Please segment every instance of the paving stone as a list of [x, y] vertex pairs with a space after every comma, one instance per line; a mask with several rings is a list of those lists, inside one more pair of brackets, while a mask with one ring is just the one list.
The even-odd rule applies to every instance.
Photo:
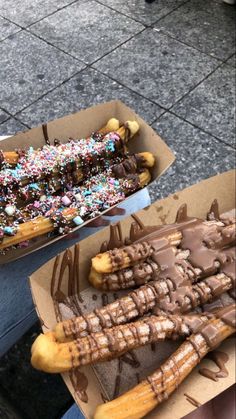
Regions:
[[191, 0], [158, 22], [155, 27], [161, 30], [177, 39], [197, 48], [202, 51], [223, 60], [231, 56], [235, 49], [235, 35], [236, 9], [229, 7], [222, 2], [218, 3], [212, 0], [207, 1], [203, 0]]
[[163, 109], [137, 94], [133, 92], [95, 70], [91, 69], [85, 69], [66, 83], [56, 89], [18, 114], [18, 118], [29, 126], [34, 126], [63, 116], [67, 114], [72, 113], [96, 104], [116, 99], [120, 99], [134, 110], [149, 123], [153, 122], [155, 119], [163, 113]]
[[173, 112], [182, 117], [188, 121], [209, 132], [228, 144], [235, 145], [235, 69], [227, 65], [223, 65], [205, 80], [188, 95], [186, 97], [173, 107]]
[[28, 128], [17, 120], [13, 118], [10, 118], [1, 124], [0, 125], [0, 136], [14, 135], [20, 132], [28, 130]]
[[218, 65], [218, 61], [209, 57], [202, 53], [152, 29], [148, 29], [143, 32], [132, 39], [94, 64], [99, 70], [128, 86], [133, 90], [156, 102], [161, 106], [169, 108], [213, 70]]
[[201, 180], [234, 168], [235, 164], [235, 154], [232, 148], [223, 144], [209, 135], [196, 128], [172, 114], [168, 112], [161, 116], [153, 126], [153, 127], [167, 143], [174, 152], [176, 156], [176, 161], [166, 173], [159, 180], [149, 187], [152, 201], [168, 195], [193, 184]]
[[21, 30], [21, 28], [12, 23], [5, 19], [1, 17], [0, 18], [0, 41], [3, 40], [14, 33], [15, 33]]
[[150, 25], [152, 24], [178, 7], [187, 0], [159, 0], [152, 3], [148, 3], [143, 0], [129, 0], [131, 1], [123, 0], [100, 0], [101, 3], [114, 9], [146, 25]]
[[20, 110], [34, 101], [44, 94], [64, 81], [83, 68], [84, 64], [65, 54], [52, 46], [49, 45], [28, 32], [23, 31], [14, 35], [0, 43], [0, 54], [1, 58], [0, 75], [1, 84], [0, 95], [0, 106], [13, 114]]
[[0, 110], [0, 124], [9, 118], [11, 117], [5, 112], [1, 109]]
[[72, 3], [72, 0], [52, 0], [48, 1], [42, 0], [35, 0], [31, 1], [27, 0], [0, 0], [0, 12], [2, 16], [7, 18], [13, 22], [25, 27], [33, 23], [66, 5]]
[[30, 30], [47, 40], [54, 45], [89, 64], [103, 56], [136, 33], [143, 29], [143, 25], [132, 20], [100, 4], [93, 0], [80, 0], [80, 1], [54, 14], [32, 26]]
[[230, 65], [234, 67], [236, 67], [236, 54], [233, 55], [233, 56], [229, 58], [226, 62], [226, 64]]

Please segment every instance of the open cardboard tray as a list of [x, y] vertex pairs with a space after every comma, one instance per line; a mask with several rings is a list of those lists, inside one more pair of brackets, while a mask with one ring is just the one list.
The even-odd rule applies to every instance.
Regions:
[[[217, 198], [219, 203], [221, 214], [235, 208], [235, 171], [230, 171], [203, 181], [155, 203], [146, 209], [136, 213], [145, 225], [154, 225], [174, 222], [177, 210], [183, 202], [188, 204], [188, 215], [204, 218], [213, 200]], [[199, 375], [197, 367], [168, 400], [159, 406], [146, 417], [150, 419], [158, 417], [162, 419], [181, 418], [196, 408], [186, 400], [185, 393], [193, 397], [202, 405], [233, 384], [235, 380], [235, 356], [234, 339], [228, 339], [219, 347], [230, 356], [226, 366], [229, 372], [228, 377], [220, 379], [217, 383]], [[88, 403], [82, 402], [75, 392], [68, 373], [62, 374], [63, 378], [69, 390], [84, 414], [86, 418], [92, 418], [97, 405], [103, 403], [102, 395], [108, 399], [112, 398], [118, 366], [118, 360], [109, 361], [94, 367], [88, 366], [81, 368], [89, 382], [87, 391], [88, 397]], [[101, 306], [101, 293], [89, 286], [87, 279], [90, 267], [91, 258], [99, 252], [101, 243], [109, 238], [109, 228], [107, 228], [80, 242], [79, 273], [80, 282], [79, 289], [84, 301], [81, 305], [82, 311], [87, 306], [84, 312], [89, 311], [94, 307]], [[56, 319], [54, 305], [50, 290], [52, 274], [55, 258], [44, 265], [30, 277], [31, 290], [36, 309], [42, 324], [43, 331], [47, 333], [56, 323]], [[149, 346], [134, 351], [141, 363], [141, 370], [132, 369], [129, 365], [125, 365], [123, 372], [121, 393], [137, 384], [136, 373], [139, 371], [141, 379], [156, 369], [164, 359], [172, 353], [180, 343], [171, 341], [157, 343], [157, 349], [154, 353]], [[121, 221], [121, 226], [123, 237], [128, 236], [132, 218], [128, 217]], [[68, 269], [64, 274], [60, 288], [67, 297]], [[73, 315], [65, 304], [60, 304], [63, 316], [68, 318]], [[201, 362], [201, 367], [209, 364], [212, 369], [211, 361], [206, 359]], [[107, 293], [109, 302], [113, 301], [112, 293]], [[95, 294], [97, 299], [93, 300]]]
[[[152, 169], [152, 181], [156, 180], [168, 169], [175, 159], [174, 155], [165, 143], [145, 121], [138, 116], [135, 112], [118, 100], [115, 100], [110, 102], [98, 105], [50, 122], [47, 124], [46, 129], [49, 140], [53, 141], [56, 138], [61, 140], [61, 142], [67, 142], [70, 137], [78, 139], [87, 137], [93, 132], [105, 125], [110, 118], [115, 117], [122, 123], [128, 120], [135, 120], [140, 124], [140, 129], [133, 139], [129, 140], [128, 147], [131, 153], [137, 153], [143, 151], [148, 151], [154, 154], [156, 159], [155, 165]], [[4, 151], [9, 151], [18, 148], [25, 148], [32, 146], [35, 148], [42, 147], [45, 143], [45, 130], [40, 126], [1, 141], [0, 149]], [[8, 252], [4, 255], [0, 255], [0, 264], [12, 261], [61, 239], [64, 236], [50, 237], [45, 235], [31, 241], [29, 247], [22, 249], [14, 249]], [[73, 232], [91, 222], [87, 221], [80, 226], [73, 228]]]

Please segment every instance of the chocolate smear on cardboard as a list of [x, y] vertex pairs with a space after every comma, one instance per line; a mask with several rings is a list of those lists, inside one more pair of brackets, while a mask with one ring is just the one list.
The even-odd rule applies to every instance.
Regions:
[[[79, 302], [84, 302], [80, 294], [79, 283], [79, 246], [78, 244], [74, 246], [74, 257], [71, 250], [67, 248], [60, 261], [60, 255], [57, 256], [54, 263], [51, 284], [51, 294], [54, 304], [57, 321], [62, 321], [64, 317], [63, 313], [67, 307], [69, 308], [74, 315], [81, 315], [81, 310]], [[88, 380], [85, 374], [80, 371], [79, 368], [74, 368], [68, 373], [76, 395], [79, 399], [85, 403], [88, 403], [88, 396], [86, 391], [88, 386]], [[67, 296], [61, 291], [62, 283], [65, 272], [68, 268]], [[58, 266], [59, 268], [59, 272], [57, 276]], [[65, 306], [63, 311], [62, 304]], [[72, 357], [72, 366], [73, 364], [73, 355]]]
[[210, 379], [214, 381], [218, 381], [219, 378], [224, 378], [228, 376], [228, 371], [225, 364], [229, 361], [229, 356], [224, 352], [216, 350], [208, 354], [207, 358], [211, 359], [216, 365], [219, 369], [218, 371], [214, 371], [208, 368], [201, 368], [199, 369], [199, 373], [205, 377]]
[[201, 405], [201, 403], [200, 403], [194, 398], [186, 393], [183, 394], [186, 396], [186, 400], [194, 406], [196, 407], [200, 407]]

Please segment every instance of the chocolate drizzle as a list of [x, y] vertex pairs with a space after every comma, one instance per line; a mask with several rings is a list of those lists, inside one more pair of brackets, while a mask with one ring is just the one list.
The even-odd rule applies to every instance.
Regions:
[[103, 253], [104, 252], [111, 249], [118, 248], [122, 247], [124, 243], [123, 241], [121, 227], [120, 222], [118, 222], [118, 223], [114, 225], [110, 225], [110, 237], [109, 242], [106, 242], [106, 241], [102, 243], [100, 251]]
[[210, 209], [207, 215], [207, 219], [210, 220], [219, 220], [220, 218], [219, 207], [218, 202], [215, 198], [211, 205]]
[[113, 399], [114, 399], [119, 395], [121, 382], [121, 377], [122, 376], [118, 375], [117, 374], [115, 382], [115, 386], [113, 394]]
[[50, 142], [48, 134], [47, 124], [42, 124], [42, 129], [44, 137], [45, 143], [48, 145], [50, 145]]
[[[93, 323], [98, 330], [106, 328], [106, 334], [111, 357], [116, 356], [120, 349], [110, 327], [130, 320], [134, 317], [141, 316], [154, 307], [156, 303], [162, 308], [171, 313], [186, 312], [213, 297], [219, 295], [225, 290], [232, 286], [235, 280], [234, 266], [235, 258], [234, 248], [226, 248], [232, 243], [233, 237], [232, 229], [225, 226], [221, 221], [217, 224], [217, 210], [211, 208], [210, 212], [213, 213], [211, 224], [187, 216], [187, 209], [185, 205], [179, 209], [176, 219], [178, 226], [172, 225], [163, 227], [156, 226], [145, 228], [140, 220], [136, 219], [131, 225], [129, 243], [125, 250], [132, 263], [131, 270], [136, 279], [136, 285], [141, 285], [148, 277], [154, 281], [134, 291], [124, 298], [118, 299], [114, 296], [115, 301], [108, 305], [108, 297], [106, 293], [102, 294], [102, 302], [104, 307], [95, 309], [92, 313], [80, 317], [81, 323], [86, 324], [86, 331], [72, 322], [69, 327], [77, 337], [88, 335], [88, 339], [91, 350], [96, 348], [99, 353], [99, 344], [95, 337], [90, 334], [94, 332]], [[185, 317], [185, 325], [191, 333], [201, 335], [209, 349], [214, 349], [222, 339], [213, 320], [220, 318], [223, 323], [235, 328], [235, 307], [231, 306], [212, 313], [194, 314]], [[60, 293], [62, 278], [67, 267], [69, 272], [68, 293], [70, 298], [66, 297], [66, 305], [71, 304], [74, 311], [76, 303], [72, 301], [74, 294], [80, 290], [75, 287], [75, 279], [78, 275], [71, 252], [67, 250], [64, 254], [59, 275], [57, 292], [54, 296], [57, 302], [64, 301], [65, 296]], [[120, 265], [124, 264], [124, 242], [120, 224], [110, 227], [110, 241], [103, 244], [103, 251], [109, 250], [114, 262]], [[124, 363], [128, 364], [135, 369], [141, 365], [133, 352], [120, 356], [113, 398], [119, 395]], [[157, 391], [155, 379], [149, 377], [148, 381], [159, 400], [167, 399], [168, 395], [165, 379], [165, 370], [160, 367], [161, 381], [161, 392]], [[165, 234], [181, 232], [182, 237], [179, 250], [176, 246], [170, 246]], [[180, 316], [167, 315], [168, 320], [172, 319], [175, 326], [176, 336], [181, 334], [183, 323]], [[179, 383], [180, 372], [178, 364], [173, 358], [169, 363], [169, 367], [174, 374], [176, 388]], [[131, 335], [141, 343], [142, 336], [128, 322], [127, 326]], [[203, 355], [197, 341], [190, 337], [189, 339], [200, 360]], [[217, 374], [226, 374], [227, 370], [224, 365], [227, 360], [221, 357], [221, 361], [217, 360], [220, 370]], [[119, 276], [119, 282], [121, 285], [130, 268], [114, 274]], [[147, 320], [150, 330], [150, 335], [154, 339], [156, 331], [151, 322]], [[189, 395], [185, 394], [188, 401], [196, 406], [201, 405]], [[226, 275], [227, 285], [224, 278], [217, 276], [218, 273]], [[123, 333], [124, 342], [128, 345], [128, 337]], [[57, 258], [54, 267], [56, 272], [59, 262]], [[203, 278], [204, 280], [194, 285], [191, 284]], [[55, 283], [55, 272], [51, 283]], [[72, 383], [75, 389], [76, 377]], [[78, 349], [81, 344], [78, 338]]]
[[140, 173], [142, 169], [143, 163], [145, 163], [145, 159], [141, 156], [137, 154], [133, 154], [135, 155], [130, 156], [122, 162], [117, 164], [112, 165], [111, 169], [116, 178], [126, 178], [131, 174], [135, 174], [136, 172]]
[[186, 396], [186, 400], [194, 406], [196, 407], [200, 407], [201, 405], [201, 403], [200, 403], [194, 398], [186, 393], [183, 394]]
[[[60, 308], [60, 303], [62, 303], [69, 307], [69, 308], [76, 316], [81, 314], [81, 310], [78, 302], [83, 302], [82, 298], [79, 291], [79, 246], [78, 244], [74, 246], [74, 257], [70, 249], [67, 249], [64, 253], [60, 263], [60, 256], [58, 255], [55, 260], [54, 264], [52, 277], [51, 282], [51, 295], [53, 300], [55, 311], [57, 321], [62, 321], [62, 314]], [[62, 283], [65, 272], [68, 267], [67, 297], [62, 290]], [[57, 275], [59, 264], [60, 264], [59, 274]]]
[[216, 364], [219, 369], [218, 371], [213, 371], [208, 368], [203, 368], [199, 369], [199, 373], [205, 377], [210, 379], [214, 381], [218, 381], [219, 378], [224, 378], [228, 376], [228, 371], [225, 365], [228, 362], [229, 358], [227, 354], [221, 351], [216, 351], [216, 350], [210, 353], [209, 353], [207, 357], [212, 360]]

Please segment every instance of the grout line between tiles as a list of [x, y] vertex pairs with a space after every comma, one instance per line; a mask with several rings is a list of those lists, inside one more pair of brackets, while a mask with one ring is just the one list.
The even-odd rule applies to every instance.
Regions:
[[220, 142], [236, 151], [236, 145], [234, 146], [221, 139], [213, 134], [209, 131], [205, 130], [204, 128], [200, 127], [192, 122], [191, 122], [186, 119], [182, 117], [181, 117], [174, 112], [173, 111], [169, 111], [171, 114], [175, 116], [193, 126], [193, 127], [198, 129], [206, 134], [210, 135], [212, 137], [219, 142]]
[[195, 46], [191, 45], [191, 44], [181, 40], [175, 37], [169, 33], [162, 29], [159, 29], [153, 26], [152, 25], [152, 29], [157, 32], [162, 34], [180, 43], [197, 51], [205, 55], [210, 58], [218, 61], [222, 63], [224, 62], [224, 60], [220, 58], [213, 55], [208, 54], [207, 52], [203, 51]]
[[152, 122], [151, 125], [153, 125], [161, 118], [166, 114], [170, 113], [172, 115], [187, 123], [200, 131], [208, 135], [209, 135], [217, 141], [224, 144], [224, 145], [229, 147], [233, 150], [236, 151], [236, 145], [234, 146], [217, 137], [209, 131], [208, 131], [204, 129], [182, 117], [178, 115], [172, 111], [168, 111], [168, 110], [166, 111], [155, 119], [156, 120]]
[[135, 38], [135, 36], [139, 35], [147, 29], [148, 28], [143, 28], [138, 32], [134, 34], [133, 34], [127, 39], [120, 44], [116, 46], [111, 50], [106, 53], [101, 57], [88, 64], [88, 66], [92, 66], [93, 65], [107, 56], [112, 53], [125, 44], [134, 38]]
[[25, 32], [39, 39], [44, 42], [48, 45], [53, 46], [51, 47], [55, 48], [61, 52], [65, 53], [64, 54], [69, 56], [69, 57], [74, 59], [80, 63], [84, 65], [88, 65], [86, 63], [75, 56], [66, 51], [59, 47], [54, 45], [54, 44], [47, 40], [43, 38], [39, 35], [31, 31], [31, 30], [27, 28], [26, 27]]
[[[67, 82], [71, 80], [71, 78], [75, 77], [77, 75], [82, 71], [88, 68], [88, 66], [86, 66], [86, 67], [71, 75], [71, 76], [64, 80], [56, 86], [55, 86], [51, 89], [46, 92], [29, 104], [16, 112], [16, 113], [13, 114], [13, 117], [18, 117], [19, 113], [20, 113], [38, 101], [44, 97], [48, 94], [52, 92], [58, 88], [60, 87]], [[19, 121], [21, 122], [20, 118]]]
[[224, 63], [220, 62], [218, 66], [216, 67], [210, 72], [200, 81], [197, 84], [190, 88], [188, 92], [187, 92], [179, 99], [173, 104], [170, 106], [168, 110], [170, 111], [176, 105], [180, 102], [193, 91], [201, 84], [207, 80], [215, 71], [224, 66]]
[[53, 11], [47, 15], [43, 16], [43, 17], [29, 24], [24, 26], [0, 14], [0, 16], [12, 23], [18, 26], [22, 29], [27, 29], [33, 25], [50, 16], [61, 10], [62, 10], [69, 6], [74, 4], [74, 3], [78, 2], [78, 0], [74, 0], [69, 3]]
[[[94, 0], [98, 3], [110, 9], [111, 10], [116, 12], [128, 18], [133, 20], [138, 23], [140, 23], [146, 27], [147, 28], [152, 27], [150, 26], [154, 24], [157, 22], [162, 18], [167, 16], [172, 13], [172, 12], [176, 10], [184, 4], [188, 3], [191, 0], [186, 0], [182, 3], [179, 5], [175, 7], [170, 11], [166, 13], [166, 14], [156, 21], [150, 25], [151, 24], [146, 24], [146, 23], [140, 20], [138, 20], [138, 18], [131, 17], [127, 14], [125, 12], [119, 11], [111, 6], [103, 3], [103, 0]], [[146, 0], [142, 0], [144, 1]]]
[[88, 67], [94, 70], [95, 70], [104, 76], [107, 77], [118, 84], [125, 88], [129, 90], [133, 93], [139, 96], [153, 104], [157, 106], [167, 112], [168, 108], [166, 108], [162, 105], [161, 105], [157, 102], [149, 98], [134, 90], [130, 87], [122, 82], [121, 82], [117, 80], [111, 76], [104, 73], [99, 69], [94, 67], [91, 66], [93, 65], [89, 65]]

